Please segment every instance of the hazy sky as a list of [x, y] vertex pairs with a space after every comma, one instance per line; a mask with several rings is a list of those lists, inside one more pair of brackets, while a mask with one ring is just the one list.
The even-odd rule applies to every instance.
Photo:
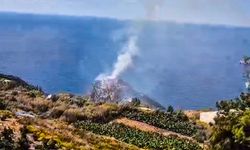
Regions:
[[0, 11], [22, 12], [27, 13], [52, 14], [85, 16], [89, 16], [108, 17], [122, 19], [152, 19], [167, 20], [179, 22], [213, 24], [235, 25], [238, 26], [250, 26], [250, 0], [0, 0]]

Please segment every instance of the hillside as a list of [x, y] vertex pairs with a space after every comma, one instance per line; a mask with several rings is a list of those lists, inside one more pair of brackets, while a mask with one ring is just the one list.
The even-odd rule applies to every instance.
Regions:
[[250, 147], [249, 141], [250, 135], [250, 124], [249, 120], [250, 116], [250, 94], [246, 93], [241, 93], [240, 97], [227, 101], [220, 101], [216, 103], [217, 109], [217, 115], [212, 122], [202, 122], [201, 114], [215, 114], [210, 109], [197, 111], [192, 110], [184, 111], [174, 111], [173, 107], [169, 106], [166, 111], [156, 110], [148, 108], [142, 107], [138, 101], [120, 104], [100, 101], [96, 102], [89, 96], [78, 96], [71, 94], [62, 93], [55, 95], [48, 95], [43, 92], [41, 88], [33, 86], [19, 78], [14, 76], [0, 74], [0, 149], [6, 149], [19, 150], [36, 149], [49, 150], [53, 149], [80, 150], [94, 150], [99, 149], [115, 150], [119, 149], [124, 150], [150, 149], [155, 150], [175, 149], [182, 150], [248, 150]]
[[179, 111], [169, 112], [158, 111], [151, 109], [145, 109], [134, 103], [120, 104], [99, 102], [95, 103], [87, 96], [77, 96], [70, 94], [47, 95], [39, 88], [35, 87], [16, 77], [4, 75], [0, 74], [0, 113], [1, 123], [0, 131], [1, 135], [0, 142], [0, 147], [7, 149], [115, 149], [133, 150], [140, 149], [186, 149], [184, 150], [202, 149], [203, 146], [202, 141], [197, 142], [197, 135], [201, 135], [205, 132], [201, 127], [196, 125], [185, 116], [183, 112]]

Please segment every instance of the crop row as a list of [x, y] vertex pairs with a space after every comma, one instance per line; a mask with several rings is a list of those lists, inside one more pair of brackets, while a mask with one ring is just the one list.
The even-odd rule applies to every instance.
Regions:
[[184, 114], [175, 112], [174, 113], [155, 111], [156, 112], [151, 112], [149, 113], [136, 110], [131, 110], [127, 111], [124, 111], [121, 115], [130, 119], [140, 121], [157, 127], [171, 131], [185, 135], [189, 136], [193, 136], [197, 132], [197, 128], [195, 125], [188, 121]]
[[185, 139], [180, 139], [176, 137], [166, 137], [157, 133], [147, 132], [142, 131], [137, 129], [128, 127], [124, 125], [115, 123], [102, 124], [82, 121], [77, 123], [76, 126], [85, 130], [90, 131], [96, 134], [108, 136], [113, 137], [121, 141], [138, 146], [138, 147], [143, 148], [157, 150], [173, 149], [184, 150], [200, 150], [201, 148], [198, 144]]

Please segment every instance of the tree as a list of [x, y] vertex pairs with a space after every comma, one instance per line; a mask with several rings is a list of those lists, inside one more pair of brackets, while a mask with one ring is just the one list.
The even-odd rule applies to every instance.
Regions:
[[213, 129], [212, 135], [210, 139], [212, 149], [219, 150], [246, 150], [250, 149], [250, 102], [250, 94], [246, 94], [242, 93], [239, 98], [234, 99], [234, 100], [218, 102], [216, 105], [219, 111], [218, 114], [217, 118], [215, 118], [215, 123]]
[[169, 105], [167, 109], [167, 112], [173, 113], [174, 111], [174, 110], [173, 106]]
[[4, 129], [1, 134], [0, 142], [0, 146], [1, 150], [2, 148], [7, 150], [11, 150], [15, 149], [14, 140], [13, 141], [14, 134], [13, 130], [9, 128], [4, 128]]
[[132, 98], [132, 101], [131, 102], [133, 106], [139, 106], [141, 104], [140, 99], [136, 98]]
[[25, 125], [22, 129], [21, 127], [20, 133], [21, 131], [21, 138], [20, 138], [18, 143], [19, 145], [18, 149], [21, 150], [25, 150], [29, 149], [30, 145], [29, 144], [29, 140], [28, 142], [27, 136], [28, 130], [26, 126]]
[[7, 106], [5, 101], [1, 99], [0, 100], [0, 110], [5, 110]]

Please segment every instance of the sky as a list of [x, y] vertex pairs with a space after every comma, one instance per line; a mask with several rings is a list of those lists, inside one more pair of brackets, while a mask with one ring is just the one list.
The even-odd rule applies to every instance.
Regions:
[[44, 14], [61, 15], [84, 16], [106, 17], [120, 19], [133, 19], [131, 20], [149, 19], [179, 22], [184, 23], [207, 24], [215, 24], [231, 26], [245, 26], [250, 27], [250, 0], [0, 0], [0, 11], [7, 12], [27, 13]]

